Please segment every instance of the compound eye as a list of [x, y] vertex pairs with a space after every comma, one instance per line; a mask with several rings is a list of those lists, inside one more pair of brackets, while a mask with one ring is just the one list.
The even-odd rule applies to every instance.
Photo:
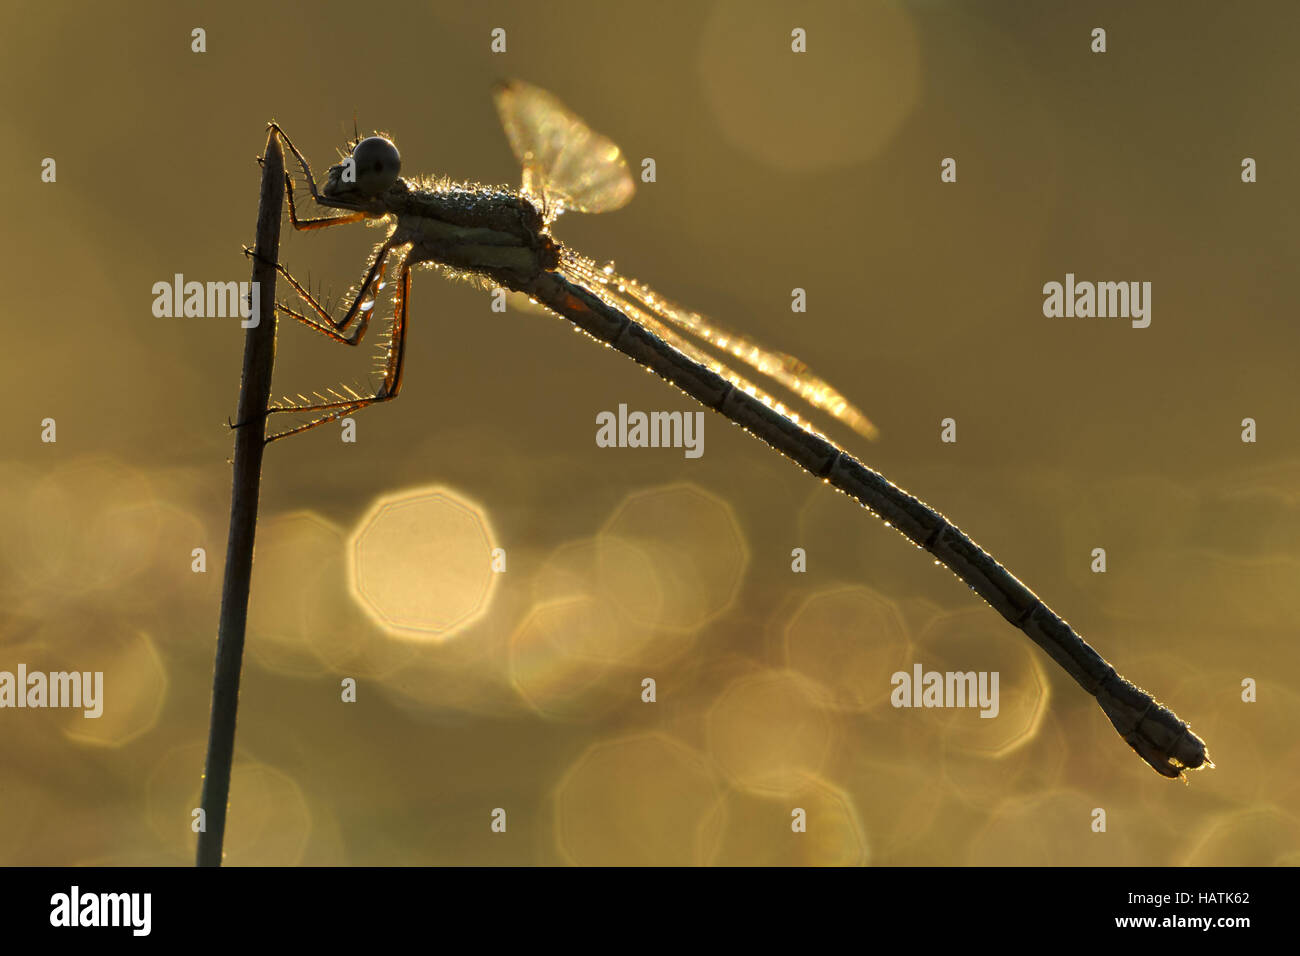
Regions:
[[352, 154], [355, 164], [358, 191], [368, 196], [376, 196], [387, 190], [397, 179], [400, 173], [400, 155], [395, 145], [388, 139], [378, 136], [371, 136], [358, 143]]

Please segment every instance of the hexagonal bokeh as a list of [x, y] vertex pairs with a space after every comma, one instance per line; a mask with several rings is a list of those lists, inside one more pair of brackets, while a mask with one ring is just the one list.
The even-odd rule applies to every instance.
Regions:
[[783, 631], [787, 665], [821, 682], [832, 693], [831, 703], [840, 710], [861, 711], [890, 706], [891, 675], [909, 664], [911, 652], [908, 632], [897, 603], [867, 586], [850, 586], [821, 591], [810, 595], [792, 616]]
[[732, 790], [721, 798], [710, 821], [706, 825], [705, 832], [718, 831], [710, 839], [719, 846], [713, 863], [724, 866], [866, 866], [871, 856], [868, 838], [852, 798], [844, 789], [816, 775], [807, 774], [799, 788], [787, 796], [749, 794]]
[[1206, 821], [1189, 840], [1181, 865], [1197, 867], [1219, 867], [1277, 865], [1291, 865], [1300, 851], [1300, 818], [1269, 802], [1241, 807], [1224, 812]]
[[[65, 702], [40, 722], [45, 731], [57, 726], [62, 737], [77, 744], [98, 747], [123, 747], [157, 729], [173, 681], [153, 636], [127, 619], [101, 618], [83, 606], [69, 602], [31, 630], [29, 641], [0, 643], [0, 650], [22, 649], [28, 661], [29, 676], [38, 673], [48, 675], [44, 687], [50, 707], [56, 698]], [[6, 736], [31, 737], [36, 728], [12, 724], [25, 713], [41, 714], [41, 710], [9, 712]], [[6, 669], [13, 673], [17, 664], [11, 664]]]
[[905, 708], [933, 726], [951, 748], [1011, 762], [1017, 752], [1026, 747], [1039, 732], [1051, 696], [1050, 685], [1042, 665], [1043, 656], [1030, 642], [1007, 630], [1005, 623], [987, 608], [975, 606], [944, 614], [933, 618], [913, 642], [913, 666], [920, 665], [924, 674], [975, 673], [981, 680], [987, 675], [987, 690], [993, 692], [992, 678], [996, 674], [998, 681], [994, 703], [987, 711], [973, 700], [961, 707]]
[[732, 783], [743, 790], [773, 794], [790, 794], [805, 786], [809, 774], [819, 773], [831, 747], [835, 727], [826, 707], [829, 696], [825, 689], [809, 678], [790, 670], [768, 670], [734, 680], [722, 693], [706, 716], [710, 750]]
[[658, 732], [591, 745], [571, 766], [555, 789], [556, 837], [560, 852], [576, 865], [688, 865], [707, 862], [711, 850], [704, 844], [702, 826], [709, 820], [721, 794], [705, 760], [681, 742]]
[[[584, 595], [535, 606], [511, 634], [509, 650], [510, 682], [521, 698], [541, 715], [563, 719], [592, 718], [621, 703], [635, 702], [640, 692], [637, 676], [628, 665], [601, 652], [610, 634], [628, 635], [628, 626], [620, 622], [609, 603], [596, 596]], [[635, 643], [644, 644], [650, 634], [644, 633]]]
[[442, 640], [466, 628], [484, 614], [492, 599], [497, 577], [492, 568], [493, 535], [484, 509], [448, 488], [434, 487], [413, 490], [380, 499], [359, 523], [349, 543], [350, 579], [355, 597], [384, 628], [397, 636]]
[[171, 681], [152, 636], [143, 631], [121, 626], [110, 626], [90, 640], [79, 642], [63, 651], [69, 661], [67, 671], [80, 671], [84, 679], [87, 674], [102, 674], [102, 687], [94, 677], [82, 693], [98, 694], [99, 717], [86, 719], [84, 709], [72, 709], [62, 731], [68, 738], [82, 744], [120, 748], [158, 726]]
[[[1109, 800], [1099, 804], [1096, 793], [1061, 787], [1013, 796], [1007, 795], [988, 816], [980, 830], [973, 835], [967, 848], [968, 864], [976, 866], [1052, 866], [1064, 859], [1075, 861], [1082, 866], [1135, 866], [1144, 857], [1143, 842], [1149, 838], [1150, 826], [1135, 825], [1137, 818], [1126, 806]], [[1105, 831], [1095, 831], [1092, 827], [1098, 809], [1107, 812]]]
[[532, 581], [532, 592], [537, 606], [587, 597], [596, 598], [609, 606], [610, 626], [604, 639], [585, 650], [592, 655], [620, 661], [638, 660], [645, 640], [628, 640], [632, 637], [643, 638], [659, 625], [666, 598], [656, 562], [639, 542], [626, 541], [607, 532], [593, 537], [567, 542], [556, 548], [548, 555]]
[[[224, 844], [225, 865], [294, 865], [301, 862], [313, 831], [313, 813], [296, 778], [272, 765], [248, 758], [237, 750], [232, 769], [228, 823]], [[192, 861], [196, 837], [190, 827], [193, 810], [201, 805], [201, 778], [194, 770], [203, 766], [204, 748], [200, 743], [174, 747], [156, 762], [145, 784], [146, 816], [164, 851], [179, 860]]]
[[[749, 560], [748, 548], [736, 518], [727, 502], [691, 483], [679, 483], [631, 493], [608, 519], [601, 532], [635, 544], [653, 560], [661, 597], [655, 627], [667, 630], [692, 630], [722, 614], [734, 603]], [[628, 607], [624, 609], [632, 619], [644, 619], [644, 608]]]
[[[920, 100], [924, 90], [922, 45], [912, 16], [904, 4], [848, 3], [802, 5], [800, 24], [816, 35], [821, 24], [826, 24], [819, 41], [831, 44], [857, 38], [854, 55], [771, 57], [769, 36], [791, 34], [783, 6], [733, 0], [711, 4], [699, 30], [697, 72], [702, 81], [702, 99], [717, 130], [749, 159], [777, 169], [809, 175], [824, 169], [863, 163], [885, 152]], [[871, 123], [845, 124], [835, 104], [834, 90], [851, 89]]]
[[[592, 537], [565, 542], [548, 555], [532, 579], [533, 604], [511, 633], [509, 644], [510, 682], [522, 699], [541, 714], [558, 719], [590, 718], [639, 695], [641, 679], [672, 661], [680, 660], [697, 640], [699, 628], [683, 626], [700, 606], [698, 590], [680, 604], [674, 565], [683, 559], [680, 541], [674, 541], [671, 527], [666, 541], [657, 541], [645, 535], [647, 530], [635, 520], [628, 523], [636, 534], [628, 539], [607, 529]], [[659, 498], [659, 506], [675, 510], [672, 496]], [[718, 607], [729, 598], [726, 593], [714, 592]]]
[[16, 550], [22, 560], [11, 560], [11, 569], [28, 589], [52, 586], [65, 598], [77, 593], [120, 587], [134, 575], [145, 570], [152, 560], [159, 530], [158, 499], [154, 484], [143, 471], [107, 456], [84, 456], [50, 467], [30, 485], [25, 501], [13, 508], [4, 523], [7, 549]]
[[259, 526], [248, 617], [248, 650], [261, 666], [281, 674], [309, 677], [339, 671], [353, 675], [380, 676], [398, 668], [420, 652], [417, 643], [393, 639], [356, 600], [349, 583], [347, 532], [309, 509], [267, 517]]

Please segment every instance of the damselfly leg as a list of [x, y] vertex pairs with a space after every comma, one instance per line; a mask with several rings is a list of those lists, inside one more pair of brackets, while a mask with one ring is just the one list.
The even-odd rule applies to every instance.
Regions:
[[[336, 320], [317, 300], [280, 262], [276, 264], [277, 272], [286, 279], [297, 294], [315, 314], [315, 318], [304, 314], [283, 303], [277, 303], [277, 310], [298, 319], [309, 327], [332, 339], [354, 346], [359, 344], [375, 311], [379, 293], [385, 287], [386, 260], [397, 244], [387, 240], [379, 246], [358, 289], [351, 306], [342, 318]], [[347, 332], [347, 327], [360, 318], [353, 332]]]
[[[383, 376], [378, 390], [373, 395], [365, 395], [346, 385], [339, 385], [346, 395], [327, 387], [328, 396], [316, 392], [313, 399], [300, 394], [298, 400], [286, 399], [268, 408], [268, 414], [293, 413], [314, 415], [311, 419], [297, 426], [271, 435], [266, 439], [268, 443], [335, 420], [369, 405], [394, 398], [400, 390], [405, 345], [406, 311], [409, 294], [409, 268], [407, 251], [402, 251], [397, 265], [398, 287], [395, 291], [393, 325], [381, 364]], [[293, 317], [315, 331], [333, 340], [352, 346], [360, 344], [376, 311], [392, 254], [403, 244], [390, 238], [378, 246], [349, 308], [341, 318], [335, 318], [324, 305], [278, 261], [274, 266], [308, 308], [306, 313], [283, 302], [275, 303], [277, 311]], [[303, 217], [299, 215], [293, 174], [287, 171], [285, 175], [289, 221], [296, 231], [307, 231], [382, 217], [371, 211], [353, 210], [337, 216]], [[271, 123], [271, 128], [297, 161], [312, 201], [321, 206], [347, 207], [354, 204], [336, 202], [320, 193], [307, 160], [278, 125]], [[253, 252], [245, 246], [246, 256]]]
[[[267, 443], [296, 434], [333, 421], [373, 404], [394, 399], [399, 394], [402, 381], [410, 285], [410, 267], [405, 251], [398, 254], [393, 322], [382, 364], [383, 377], [377, 391], [371, 395], [362, 395], [346, 385], [340, 385], [349, 395], [343, 395], [331, 388], [325, 390], [337, 400], [331, 401], [317, 392], [313, 400], [299, 394], [299, 402], [284, 400], [268, 409], [268, 414], [283, 413], [312, 414], [311, 420], [267, 437]], [[314, 319], [282, 304], [276, 304], [277, 311], [290, 315], [329, 338], [353, 346], [360, 343], [375, 309], [377, 295], [364, 302], [365, 285], [343, 320], [334, 320], [288, 271], [278, 265], [278, 270], [320, 318]], [[384, 261], [394, 248], [386, 242], [368, 272], [367, 283], [379, 286], [384, 270]], [[355, 319], [358, 314], [362, 317], [351, 335], [340, 334], [341, 329]]]

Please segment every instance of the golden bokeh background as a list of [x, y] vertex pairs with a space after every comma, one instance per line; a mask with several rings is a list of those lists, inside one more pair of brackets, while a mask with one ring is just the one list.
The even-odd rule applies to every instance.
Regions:
[[[671, 297], [807, 361], [882, 427], [876, 444], [831, 432], [885, 475], [941, 509], [1059, 611], [1118, 668], [1190, 720], [1219, 766], [1178, 785], [1151, 773], [1061, 670], [950, 575], [854, 505], [709, 412], [701, 459], [673, 449], [598, 449], [594, 416], [604, 409], [693, 410], [688, 399], [549, 317], [490, 311], [483, 291], [417, 274], [402, 398], [357, 414], [355, 444], [332, 425], [270, 447], [265, 466], [226, 855], [228, 864], [1290, 864], [1300, 861], [1300, 642], [1300, 415], [1295, 408], [1298, 101], [1295, 4], [1087, 3], [394, 3], [390, 5], [142, 2], [126, 8], [10, 0], [0, 15], [4, 153], [5, 408], [0, 458], [0, 670], [104, 670], [104, 717], [49, 710], [0, 710], [0, 864], [189, 864], [192, 859], [229, 503], [231, 434], [244, 334], [232, 319], [155, 319], [151, 286], [178, 273], [199, 281], [246, 280], [265, 122], [275, 117], [320, 170], [359, 123], [393, 135], [407, 170], [508, 185], [519, 178], [489, 98], [493, 81], [513, 76], [547, 88], [657, 174], [624, 211], [560, 219], [557, 236]], [[1000, 716], [891, 708], [889, 674], [925, 668], [1000, 672]], [[1069, 272], [1083, 279], [1152, 281], [1152, 323], [1043, 317], [1041, 286]], [[276, 393], [318, 389], [366, 371], [368, 356], [280, 324]], [[356, 228], [284, 237], [283, 261], [340, 295], [358, 276], [377, 233]], [[1108, 29], [1109, 53], [1088, 52], [1094, 26]], [[940, 160], [957, 158], [958, 184], [939, 183]], [[1239, 181], [1244, 156], [1259, 161], [1259, 183]], [[1092, 548], [1107, 548], [1108, 573], [1089, 571]], [[807, 30], [808, 53], [790, 53], [791, 28]], [[956, 418], [959, 442], [939, 442], [942, 418]], [[1242, 418], [1259, 422], [1258, 444], [1239, 440]], [[792, 288], [808, 290], [808, 312], [789, 311]], [[506, 29], [507, 53], [488, 51], [494, 27]], [[791, 573], [791, 549], [807, 550], [807, 573]], [[206, 29], [207, 53], [190, 52], [192, 28]], [[40, 182], [43, 158], [57, 160], [57, 183]], [[57, 420], [57, 443], [41, 443], [42, 419]], [[343, 679], [357, 680], [357, 703], [340, 702]], [[1240, 701], [1245, 678], [1258, 681], [1258, 703]]]

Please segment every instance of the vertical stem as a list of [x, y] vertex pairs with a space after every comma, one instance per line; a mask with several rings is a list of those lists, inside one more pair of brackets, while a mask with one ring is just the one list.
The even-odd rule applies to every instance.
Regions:
[[252, 280], [258, 293], [252, 314], [259, 321], [247, 329], [236, 427], [231, 513], [214, 672], [208, 745], [201, 801], [206, 828], [199, 834], [196, 861], [197, 866], [221, 866], [232, 767], [240, 677], [250, 585], [267, 413], [275, 348], [275, 290], [284, 184], [284, 153], [274, 129], [268, 135], [263, 161]]

